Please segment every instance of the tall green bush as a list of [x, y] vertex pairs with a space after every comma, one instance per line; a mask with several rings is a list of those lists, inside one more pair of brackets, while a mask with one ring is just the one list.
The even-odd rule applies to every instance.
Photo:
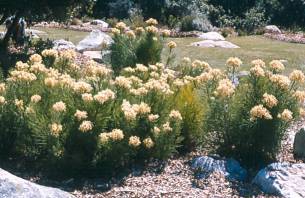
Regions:
[[161, 31], [153, 25], [157, 25], [157, 21], [153, 19], [147, 20], [147, 26], [144, 30], [144, 27], [138, 27], [134, 30], [130, 30], [126, 31], [126, 25], [121, 22], [116, 25], [116, 28], [112, 29], [114, 43], [110, 46], [111, 54], [111, 64], [114, 71], [116, 75], [120, 72], [122, 68], [132, 66], [130, 67], [134, 67], [138, 63], [146, 65], [151, 64], [155, 64], [160, 61], [161, 57], [161, 53], [163, 48], [164, 36], [167, 36], [171, 33], [167, 30]]
[[223, 77], [215, 80], [210, 75], [208, 82], [204, 87], [206, 93], [205, 98], [208, 108], [204, 121], [205, 130], [209, 133], [211, 138], [207, 140], [214, 145], [218, 153], [228, 157], [234, 157], [249, 167], [257, 168], [263, 166], [272, 161], [275, 161], [278, 150], [287, 128], [293, 119], [299, 117], [299, 106], [304, 99], [304, 92], [296, 90], [301, 89], [301, 84], [305, 79], [304, 74], [300, 71], [294, 71], [289, 78], [280, 74], [284, 68], [283, 64], [279, 61], [272, 61], [267, 70], [261, 60], [254, 61], [249, 76], [243, 77], [238, 81], [236, 78], [236, 71], [242, 62], [235, 58], [231, 58], [227, 62], [229, 78]]

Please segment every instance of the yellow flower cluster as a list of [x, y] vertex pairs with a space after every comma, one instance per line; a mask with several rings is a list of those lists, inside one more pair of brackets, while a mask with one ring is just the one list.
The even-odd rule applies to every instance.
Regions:
[[123, 76], [119, 76], [115, 78], [114, 84], [118, 86], [119, 87], [127, 89], [130, 89], [132, 86], [132, 81], [128, 78]]
[[299, 113], [301, 117], [305, 117], [305, 112], [304, 108], [300, 108], [299, 111]]
[[93, 94], [86, 93], [84, 94], [82, 94], [82, 100], [86, 103], [92, 102], [94, 99], [92, 95]]
[[78, 119], [76, 120], [80, 121], [84, 119], [87, 119], [88, 117], [88, 113], [85, 111], [83, 111], [77, 110], [75, 114], [73, 115]]
[[6, 90], [6, 87], [5, 83], [0, 83], [0, 94], [4, 94]]
[[143, 140], [143, 142], [144, 146], [148, 149], [152, 148], [154, 146], [154, 142], [153, 141], [150, 137]]
[[52, 123], [49, 127], [52, 135], [56, 137], [59, 137], [60, 132], [62, 132], [63, 128], [64, 127], [60, 124], [54, 123]]
[[230, 57], [227, 61], [227, 63], [226, 61], [227, 66], [234, 68], [237, 68], [241, 66], [242, 62], [239, 58], [235, 57]]
[[129, 139], [129, 145], [133, 147], [137, 147], [141, 145], [141, 142], [139, 137], [137, 136], [131, 136]]
[[158, 23], [158, 21], [156, 19], [150, 18], [146, 21], [145, 20], [146, 24], [151, 25], [157, 25]]
[[31, 97], [31, 101], [32, 103], [36, 103], [40, 102], [42, 98], [41, 97], [40, 95], [34, 95], [32, 96]]
[[124, 134], [122, 130], [118, 129], [113, 129], [111, 132], [107, 133], [101, 133], [99, 136], [100, 140], [102, 144], [108, 143], [109, 139], [113, 140], [114, 141], [119, 141], [123, 139], [124, 138]]
[[126, 32], [127, 37], [129, 37], [131, 39], [135, 39], [136, 37], [135, 33], [133, 32], [135, 31], [130, 30]]
[[28, 72], [24, 71], [20, 71], [14, 70], [10, 72], [10, 77], [6, 80], [16, 82], [23, 82], [27, 83], [37, 80], [37, 78], [35, 74]]
[[256, 59], [257, 60], [253, 60], [251, 63], [251, 65], [255, 67], [256, 66], [263, 68], [265, 68], [265, 62], [264, 61], [260, 59]]
[[178, 120], [182, 120], [182, 117], [179, 111], [176, 110], [172, 110], [169, 115], [170, 118], [173, 118]]
[[22, 61], [18, 61], [15, 66], [16, 70], [21, 71], [27, 71], [30, 67], [27, 63], [23, 63]]
[[24, 101], [23, 100], [15, 99], [15, 102], [14, 102], [16, 106], [19, 110], [24, 110]]
[[146, 26], [146, 31], [153, 34], [157, 34], [158, 32], [158, 28], [157, 28], [154, 26], [148, 26], [147, 28]]
[[58, 51], [56, 50], [50, 49], [46, 49], [42, 51], [42, 56], [45, 57], [52, 57], [57, 58], [58, 56]]
[[296, 92], [292, 95], [299, 101], [297, 102], [304, 103], [305, 99], [305, 91], [300, 91], [299, 90], [295, 91]]
[[121, 33], [119, 29], [115, 28], [111, 28], [111, 33], [115, 35], [119, 35]]
[[165, 30], [161, 30], [161, 35], [164, 37], [169, 37], [171, 35], [171, 31], [166, 29]]
[[94, 100], [101, 104], [103, 104], [108, 101], [111, 100], [115, 99], [115, 94], [112, 90], [108, 89], [107, 89], [105, 90], [104, 90], [100, 92], [94, 96]]
[[2, 96], [0, 96], [0, 105], [4, 105], [6, 103], [6, 99]]
[[284, 121], [288, 122], [292, 120], [293, 118], [293, 114], [290, 110], [286, 109], [284, 109], [282, 113], [278, 115], [278, 118], [282, 119]]
[[88, 83], [81, 81], [74, 83], [73, 88], [74, 91], [79, 94], [88, 93], [92, 91], [93, 90], [92, 86]]
[[166, 122], [166, 123], [162, 125], [163, 131], [166, 132], [170, 132], [174, 129], [172, 129], [169, 122]]
[[271, 120], [272, 118], [272, 116], [268, 110], [264, 107], [262, 106], [264, 105], [258, 105], [254, 107], [250, 110], [250, 116], [251, 116], [250, 120], [253, 121], [257, 120], [258, 118], [262, 119]]
[[131, 94], [135, 95], [136, 96], [144, 96], [148, 94], [148, 90], [144, 87], [141, 87], [137, 89], [131, 89], [129, 90]]
[[90, 121], [86, 121], [88, 120], [84, 121], [80, 124], [79, 129], [81, 132], [87, 132], [92, 130], [93, 128], [93, 123]]
[[228, 79], [223, 79], [221, 80], [220, 80], [217, 89], [216, 87], [216, 91], [215, 95], [223, 98], [229, 97], [233, 95], [235, 91], [235, 87], [232, 82]]
[[74, 60], [77, 56], [76, 52], [74, 50], [70, 49], [66, 50], [60, 51], [60, 57], [68, 60]]
[[143, 103], [143, 102], [138, 105], [138, 104], [131, 105], [127, 100], [123, 100], [123, 102], [121, 106], [122, 112], [123, 110], [124, 115], [127, 120], [135, 120], [137, 115], [143, 115], [145, 114], [150, 113], [151, 109], [146, 103]]
[[304, 83], [305, 79], [305, 77], [304, 73], [300, 70], [295, 70], [290, 74], [289, 78], [292, 82], [293, 81], [300, 83]]
[[285, 66], [283, 64], [280, 60], [274, 60], [270, 62], [269, 65], [272, 70], [276, 72], [280, 72], [284, 70], [285, 70]]
[[278, 101], [276, 97], [270, 94], [265, 93], [263, 96], [263, 101], [266, 106], [270, 108], [272, 108], [278, 104]]
[[257, 65], [256, 65], [250, 69], [250, 72], [253, 76], [258, 77], [264, 77], [265, 76], [265, 72], [263, 68], [261, 66]]
[[159, 115], [157, 114], [150, 114], [148, 115], [148, 119], [150, 122], [154, 122], [158, 120], [156, 119], [159, 119]]
[[148, 68], [142, 64], [136, 64], [135, 72], [136, 71], [143, 72], [147, 72], [148, 70]]
[[52, 107], [52, 109], [56, 112], [65, 112], [66, 110], [66, 106], [64, 102], [60, 101], [61, 102], [56, 102]]
[[282, 89], [288, 89], [290, 84], [290, 81], [288, 77], [283, 75], [275, 74], [273, 75], [271, 75], [270, 80], [270, 81], [274, 83]]
[[146, 30], [142, 27], [137, 27], [135, 30], [136, 34], [139, 35], [143, 34], [145, 31]]
[[[209, 70], [211, 69], [209, 64], [207, 62], [198, 60], [196, 60], [192, 62], [192, 67], [195, 68], [200, 68], [204, 69]], [[183, 61], [187, 62], [189, 61], [187, 57], [186, 60]]]
[[33, 54], [35, 55], [31, 55], [29, 59], [30, 63], [34, 64], [35, 63], [41, 63], [42, 61], [42, 57], [38, 54]]
[[177, 46], [177, 45], [174, 41], [170, 41], [167, 45], [170, 49], [176, 48]]
[[125, 23], [123, 22], [118, 22], [115, 27], [120, 30], [125, 30], [127, 27]]

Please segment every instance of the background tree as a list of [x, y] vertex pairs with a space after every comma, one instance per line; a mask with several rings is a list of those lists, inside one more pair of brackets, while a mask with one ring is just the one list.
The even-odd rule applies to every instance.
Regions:
[[4, 37], [0, 42], [0, 64], [6, 74], [10, 66], [8, 59], [9, 55], [7, 51], [10, 40], [13, 36], [13, 34], [18, 28], [19, 22], [21, 18], [25, 18], [26, 21], [39, 21], [44, 20], [48, 21], [52, 20], [63, 21], [73, 17], [73, 16], [77, 14], [76, 12], [82, 10], [81, 8], [84, 6], [86, 7], [95, 2], [95, 0], [39, 0], [0, 0], [0, 24], [3, 24], [8, 16], [14, 16], [12, 23], [8, 28]]

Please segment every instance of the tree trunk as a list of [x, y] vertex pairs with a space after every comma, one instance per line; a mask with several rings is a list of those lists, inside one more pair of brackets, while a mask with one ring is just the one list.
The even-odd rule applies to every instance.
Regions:
[[3, 48], [7, 48], [8, 46], [9, 41], [14, 31], [18, 25], [19, 21], [22, 16], [23, 11], [17, 11], [16, 13], [12, 24], [8, 29], [2, 41], [2, 43], [1, 43]]
[[2, 25], [8, 17], [9, 16], [9, 12], [7, 11], [5, 11], [4, 14], [3, 14], [1, 19], [0, 20], [0, 25]]

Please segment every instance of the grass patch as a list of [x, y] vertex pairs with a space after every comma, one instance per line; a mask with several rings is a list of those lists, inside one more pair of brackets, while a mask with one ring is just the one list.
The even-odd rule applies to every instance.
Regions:
[[276, 59], [287, 60], [289, 63], [285, 63], [288, 71], [294, 69], [305, 69], [305, 44], [297, 44], [278, 41], [273, 40], [266, 38], [262, 36], [245, 36], [241, 37], [238, 37], [226, 39], [229, 41], [241, 47], [240, 49], [233, 49], [211, 48], [204, 48], [189, 46], [192, 42], [201, 41], [197, 38], [172, 38], [168, 39], [176, 42], [178, 46], [175, 50], [177, 57], [176, 61], [180, 61], [183, 57], [187, 56], [193, 59], [198, 59], [207, 61], [211, 66], [220, 68], [223, 67], [227, 59], [232, 56], [236, 56], [242, 59], [243, 63], [244, 61], [243, 67], [249, 68], [249, 63], [254, 59], [260, 58], [267, 62]]
[[[305, 45], [303, 44], [288, 43], [269, 39], [262, 36], [245, 36], [241, 37], [228, 38], [227, 40], [241, 47], [240, 49], [205, 48], [190, 46], [191, 42], [201, 41], [197, 38], [170, 38], [166, 41], [175, 41], [178, 45], [175, 50], [177, 59], [176, 62], [180, 61], [183, 57], [189, 57], [193, 59], [197, 59], [204, 60], [210, 63], [210, 66], [222, 68], [229, 57], [234, 56], [241, 58], [244, 63], [242, 67], [248, 68], [251, 60], [259, 58], [267, 62], [276, 59], [286, 60], [289, 62], [284, 64], [287, 66], [287, 71], [291, 71], [293, 69], [300, 69], [305, 70]], [[63, 29], [45, 28], [34, 28], [48, 33], [46, 35], [41, 37], [44, 39], [49, 38], [53, 40], [58, 39], [65, 39], [71, 41], [76, 44], [90, 33], [84, 32]], [[4, 31], [4, 26], [0, 27], [0, 31]]]

